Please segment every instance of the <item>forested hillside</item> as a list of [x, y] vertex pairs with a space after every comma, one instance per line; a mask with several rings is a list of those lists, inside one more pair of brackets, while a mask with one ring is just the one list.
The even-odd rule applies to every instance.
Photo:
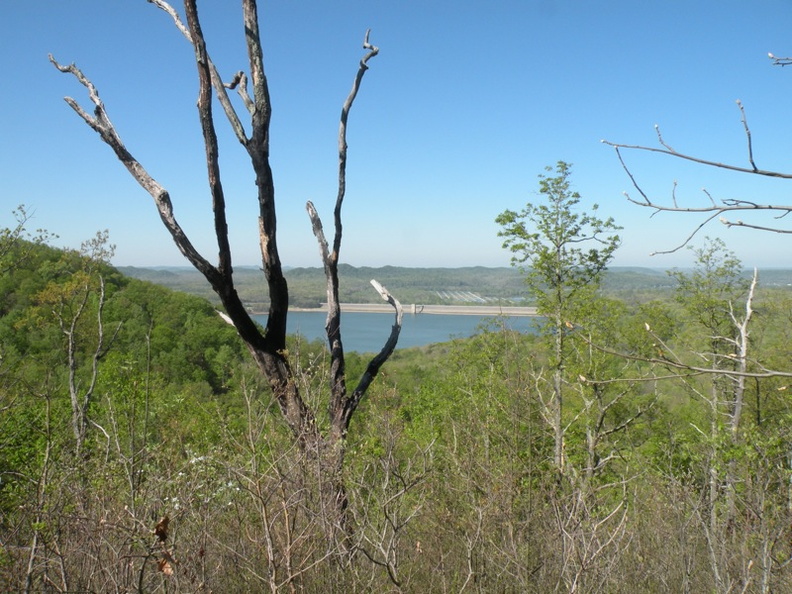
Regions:
[[[554, 465], [548, 391], [553, 359], [552, 340], [502, 331], [496, 321], [475, 338], [396, 353], [364, 402], [350, 433], [345, 481], [349, 496], [344, 559], [338, 558], [320, 514], [310, 470], [237, 336], [207, 301], [124, 276], [100, 260], [108, 252], [100, 237], [77, 254], [22, 240], [5, 233], [0, 271], [0, 589], [7, 591], [254, 592], [282, 588], [315, 592], [410, 591], [540, 592], [569, 589], [616, 592], [711, 591], [715, 570], [724, 584], [766, 584], [775, 592], [790, 588], [789, 451], [791, 418], [786, 377], [762, 377], [765, 369], [784, 369], [790, 359], [791, 299], [784, 289], [755, 290], [716, 244], [709, 254], [718, 266], [663, 277], [673, 286], [658, 300], [627, 301], [599, 295], [575, 326], [566, 356], [563, 480]], [[289, 343], [289, 358], [312, 404], [323, 404], [327, 353], [324, 345]], [[749, 328], [750, 340], [742, 356], [732, 340]], [[353, 354], [347, 361], [351, 373], [365, 364]], [[758, 312], [748, 320], [746, 305]]]
[[[346, 303], [381, 303], [379, 296], [369, 285], [370, 279], [375, 278], [394, 290], [403, 303], [455, 305], [499, 304], [504, 305], [526, 304], [525, 283], [522, 274], [515, 268], [489, 268], [483, 267], [451, 268], [357, 267], [342, 265], [338, 267], [341, 280], [341, 300]], [[609, 296], [636, 301], [667, 297], [673, 293], [674, 284], [664, 269], [617, 267], [608, 270], [603, 279], [603, 289]], [[200, 296], [213, 302], [218, 299], [202, 275], [192, 268], [154, 268], [120, 267], [120, 271], [127, 276], [149, 281], [169, 288]], [[322, 268], [293, 268], [286, 271], [294, 307], [317, 307], [326, 301], [326, 282]], [[261, 269], [240, 267], [237, 271], [239, 292], [244, 302], [255, 311], [266, 311], [267, 289]], [[762, 270], [763, 287], [792, 288], [792, 270], [769, 270]], [[750, 276], [751, 271], [744, 271], [744, 276]]]
[[[617, 220], [576, 190], [566, 160], [546, 167], [522, 208], [512, 204], [537, 153], [571, 148], [590, 123], [626, 134], [623, 85], [602, 85], [601, 66], [621, 61], [626, 85], [652, 91], [631, 103], [646, 106], [666, 72], [635, 86], [641, 67], [618, 34], [609, 59], [580, 60], [593, 68], [568, 75], [570, 31], [604, 31], [622, 10], [575, 22], [564, 12], [556, 30], [513, 18], [522, 11], [486, 14], [489, 34], [462, 9], [450, 22], [442, 9], [409, 15], [403, 35], [385, 27], [383, 39], [417, 38], [427, 17], [457, 41], [405, 52], [421, 58], [376, 87], [355, 131], [353, 217], [345, 216], [350, 113], [378, 48], [366, 29], [335, 131], [335, 204], [306, 202], [318, 268], [287, 269], [289, 255], [304, 253], [302, 235], [289, 231], [298, 196], [332, 196], [312, 144], [324, 128], [311, 114], [342, 56], [322, 33], [357, 25], [357, 16], [313, 6], [285, 21], [253, 0], [242, 0], [233, 41], [220, 3], [201, 3], [185, 0], [182, 12], [164, 0], [150, 0], [188, 52], [162, 41], [158, 23], [128, 20], [117, 6], [94, 23], [84, 10], [44, 11], [40, 36], [67, 52], [66, 37], [92, 39], [88, 50], [111, 62], [48, 58], [64, 84], [67, 106], [107, 150], [103, 158], [70, 140], [68, 168], [29, 189], [31, 156], [15, 163], [25, 180], [16, 190], [42, 200], [76, 227], [87, 211], [103, 217], [118, 207], [130, 251], [136, 245], [162, 253], [125, 202], [138, 199], [103, 171], [110, 156], [150, 198], [169, 239], [195, 271], [113, 269], [114, 248], [105, 230], [72, 251], [53, 249], [48, 232], [31, 230], [24, 205], [15, 210], [17, 225], [0, 231], [0, 592], [523, 593], [792, 592], [792, 314], [790, 271], [756, 271], [719, 238], [704, 237], [703, 228], [719, 220], [726, 228], [783, 234], [791, 208], [760, 186], [739, 198], [740, 183], [705, 188], [698, 203], [636, 153], [761, 179], [792, 180], [792, 175], [756, 165], [746, 109], [737, 103], [748, 163], [733, 164], [674, 150], [656, 126], [657, 146], [605, 141], [627, 178], [626, 201], [656, 217], [652, 229]], [[503, 318], [492, 318], [474, 337], [398, 351], [404, 304], [527, 304], [538, 313], [528, 335], [512, 330]], [[385, 301], [394, 318], [380, 351], [364, 355], [345, 351], [342, 302]], [[642, 245], [659, 230], [671, 253], [690, 248], [692, 266], [686, 270], [610, 269], [627, 232]], [[392, 253], [413, 263], [430, 250], [446, 251], [431, 262], [488, 261], [491, 221], [513, 268], [353, 268], [341, 259], [386, 262]], [[292, 308], [325, 306], [325, 342], [286, 335]], [[43, 125], [23, 127], [25, 147], [62, 142], [53, 121], [36, 112]], [[601, 160], [589, 155], [587, 185], [605, 201], [614, 194]], [[525, 24], [548, 35], [535, 53], [524, 42]], [[652, 62], [686, 63], [665, 44]], [[559, 43], [553, 73], [546, 75], [548, 42]], [[249, 254], [260, 254], [261, 270], [237, 266]], [[257, 246], [238, 245], [256, 222]], [[21, 79], [33, 90], [41, 77], [31, 68]], [[306, 60], [265, 65], [265, 55]], [[29, 142], [35, 128], [49, 131], [43, 142]], [[382, 61], [395, 66], [400, 52], [389, 50]], [[292, 112], [271, 130], [272, 113]], [[560, 98], [584, 99], [572, 110]], [[507, 95], [519, 109], [502, 111]], [[730, 75], [737, 57], [723, 58]], [[703, 139], [716, 147], [726, 135]], [[347, 223], [358, 233], [344, 241]], [[269, 79], [284, 87], [271, 95]], [[776, 66], [792, 62], [769, 54]]]
[[[435, 268], [423, 269], [394, 267], [368, 268], [341, 264], [338, 269], [341, 282], [341, 300], [346, 303], [379, 303], [381, 299], [368, 282], [374, 277], [387, 287], [398, 288], [398, 297], [403, 303], [442, 304], [511, 303], [522, 296], [523, 280], [515, 270], [508, 268]], [[125, 275], [150, 281], [174, 289], [216, 300], [216, 296], [200, 273], [191, 268], [173, 268], [159, 269], [126, 267], [121, 269]], [[290, 268], [286, 272], [293, 307], [316, 308], [326, 301], [326, 280], [322, 268]], [[259, 268], [237, 268], [239, 293], [246, 305], [257, 311], [265, 311], [268, 300], [267, 285]]]

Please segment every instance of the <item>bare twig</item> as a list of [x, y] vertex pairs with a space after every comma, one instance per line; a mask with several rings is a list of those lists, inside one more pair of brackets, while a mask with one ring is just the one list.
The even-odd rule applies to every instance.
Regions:
[[94, 104], [94, 112], [93, 116], [88, 113], [71, 97], [64, 97], [66, 102], [102, 139], [114, 152], [136, 181], [153, 197], [162, 220], [180, 251], [198, 269], [206, 274], [213, 274], [214, 267], [197, 252], [175, 218], [169, 194], [127, 150], [107, 114], [103, 103], [95, 86], [75, 64], [60, 65], [50, 53], [49, 58], [51, 62], [59, 71], [71, 74], [87, 89], [90, 101]]
[[702, 190], [711, 204], [700, 207], [680, 207], [677, 198], [677, 181], [674, 182], [671, 194], [671, 204], [667, 205], [652, 200], [643, 189], [624, 160], [622, 149], [641, 150], [652, 152], [657, 152], [711, 166], [719, 167], [735, 171], [788, 179], [792, 179], [792, 174], [758, 170], [753, 160], [751, 136], [745, 119], [743, 105], [737, 102], [743, 115], [743, 123], [747, 139], [751, 168], [738, 167], [701, 159], [676, 152], [663, 139], [657, 127], [658, 140], [664, 148], [649, 147], [638, 145], [630, 145], [614, 143], [604, 140], [602, 142], [614, 148], [618, 159], [633, 186], [641, 196], [640, 200], [632, 198], [627, 192], [625, 196], [629, 202], [653, 210], [651, 217], [661, 212], [699, 213], [709, 215], [689, 233], [687, 237], [673, 248], [655, 251], [651, 255], [674, 253], [690, 243], [703, 227], [716, 218], [727, 227], [742, 227], [784, 234], [792, 234], [792, 229], [751, 224], [741, 220], [733, 221], [726, 218], [725, 213], [740, 211], [768, 211], [777, 213], [776, 220], [785, 217], [792, 211], [792, 205], [774, 204], [761, 204], [745, 200], [733, 199], [725, 199], [717, 203], [709, 191], [704, 188]]
[[772, 53], [768, 51], [768, 57], [770, 58], [774, 65], [782, 66], [786, 66], [792, 64], [792, 57], [777, 57]]
[[[653, 216], [662, 212], [709, 213], [708, 217], [700, 224], [677, 246], [668, 250], [656, 251], [651, 255], [674, 253], [689, 243], [692, 239], [703, 227], [717, 217], [726, 227], [743, 227], [758, 230], [786, 234], [792, 233], [792, 229], [774, 226], [765, 226], [730, 220], [723, 215], [730, 212], [741, 211], [769, 211], [777, 213], [775, 219], [782, 219], [792, 211], [792, 205], [764, 204], [738, 199], [723, 199], [718, 204], [707, 190], [703, 190], [710, 202], [709, 206], [694, 208], [679, 207], [676, 194], [676, 181], [671, 194], [670, 205], [658, 203], [648, 197], [625, 162], [622, 150], [633, 150], [659, 153], [703, 165], [741, 173], [747, 173], [771, 178], [792, 179], [792, 173], [788, 173], [758, 168], [754, 160], [752, 138], [743, 103], [737, 99], [737, 105], [741, 115], [741, 122], [746, 140], [749, 166], [747, 167], [710, 160], [679, 152], [669, 145], [662, 136], [659, 126], [655, 126], [659, 147], [655, 147], [617, 143], [602, 139], [601, 142], [614, 148], [620, 163], [627, 174], [634, 188], [639, 192], [641, 199], [635, 200], [625, 193], [627, 200], [640, 206], [651, 208]], [[787, 65], [792, 63], [792, 58], [777, 58], [772, 54], [768, 54], [776, 65]]]
[[[239, 141], [245, 146], [248, 140], [242, 124], [230, 102], [221, 78], [214, 64], [207, 56], [207, 61], [209, 68], [213, 87], [215, 88], [220, 102]], [[195, 45], [194, 39], [189, 29], [181, 19], [178, 13], [169, 3], [164, 0], [146, 0], [150, 3], [153, 4], [171, 16], [177, 29], [181, 32], [191, 45]], [[244, 101], [247, 95], [246, 90], [243, 96], [241, 86], [239, 92]], [[245, 102], [246, 108], [250, 111], [249, 98]]]
[[340, 421], [339, 428], [345, 432], [352, 414], [382, 365], [392, 353], [395, 348], [401, 328], [402, 312], [401, 305], [376, 281], [371, 282], [384, 299], [393, 305], [396, 310], [396, 320], [389, 338], [380, 353], [372, 359], [352, 395], [347, 397], [344, 371], [345, 367], [343, 345], [341, 340], [338, 265], [343, 230], [341, 213], [346, 190], [346, 168], [348, 148], [346, 135], [349, 113], [356, 97], [363, 77], [368, 68], [368, 61], [379, 53], [379, 49], [369, 42], [369, 29], [364, 36], [363, 48], [368, 51], [361, 60], [351, 89], [342, 107], [338, 136], [339, 165], [338, 172], [338, 189], [334, 211], [334, 226], [335, 230], [332, 249], [327, 241], [320, 218], [313, 203], [309, 201], [306, 206], [315, 236], [318, 242], [327, 282], [328, 313], [326, 323], [326, 333], [331, 355], [331, 417]]
[[792, 174], [770, 170], [766, 170], [750, 168], [709, 160], [678, 152], [671, 149], [667, 145], [663, 143], [664, 148], [652, 147], [641, 145], [633, 145], [620, 143], [616, 143], [603, 139], [600, 143], [616, 148], [638, 150], [663, 154], [676, 157], [685, 160], [705, 165], [737, 172], [756, 174], [761, 176], [785, 179], [792, 179]]
[[751, 133], [748, 125], [744, 107], [741, 101], [737, 100], [736, 102], [740, 110], [741, 114], [741, 121], [743, 125], [746, 137], [747, 142], [748, 156], [749, 161], [752, 167], [753, 171], [758, 171], [754, 161], [753, 156]]
[[659, 125], [655, 124], [655, 131], [658, 138], [658, 141], [662, 146], [666, 148], [669, 153], [676, 155], [678, 154], [672, 147], [665, 142], [662, 136]]
[[[601, 352], [625, 359], [660, 365], [689, 372], [695, 375], [713, 374], [738, 378], [740, 377], [751, 378], [792, 377], [792, 372], [788, 372], [768, 369], [760, 364], [755, 363], [761, 371], [753, 372], [734, 370], [727, 370], [710, 367], [703, 367], [687, 364], [677, 358], [673, 359], [666, 356], [666, 352], [673, 354], [670, 350], [661, 350], [659, 356], [651, 357], [621, 352], [596, 344], [585, 337], [582, 332], [576, 336], [593, 348]], [[646, 378], [635, 378], [628, 381], [647, 381]]]

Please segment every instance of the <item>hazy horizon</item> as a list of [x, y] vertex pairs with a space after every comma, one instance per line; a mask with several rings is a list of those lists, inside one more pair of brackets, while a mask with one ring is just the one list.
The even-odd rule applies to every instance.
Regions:
[[[368, 268], [372, 269], [393, 268], [414, 269], [418, 270], [425, 269], [466, 269], [475, 268], [498, 269], [510, 269], [519, 274], [519, 269], [509, 265], [496, 266], [474, 265], [448, 266], [405, 266], [390, 264], [375, 266], [362, 265], [358, 266], [341, 261], [340, 266], [350, 266], [357, 269]], [[177, 265], [123, 265], [112, 263], [117, 268], [153, 269], [166, 270], [188, 270], [201, 273], [188, 263]], [[692, 265], [680, 267], [670, 267], [643, 265], [617, 265], [609, 265], [606, 270], [631, 269], [642, 269], [656, 271], [664, 271], [674, 268], [692, 268]], [[308, 266], [294, 266], [283, 264], [283, 270], [304, 269], [323, 269], [322, 265]], [[253, 269], [262, 270], [261, 264], [234, 264], [234, 269]], [[758, 266], [757, 270], [792, 270], [792, 266]], [[749, 271], [755, 267], [743, 265], [742, 270]]]

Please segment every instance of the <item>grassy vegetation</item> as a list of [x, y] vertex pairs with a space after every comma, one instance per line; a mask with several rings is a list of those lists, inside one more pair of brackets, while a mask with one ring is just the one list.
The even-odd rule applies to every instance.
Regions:
[[[344, 479], [349, 497], [349, 522], [343, 539], [327, 527], [311, 462], [302, 458], [274, 402], [231, 327], [219, 320], [207, 300], [119, 274], [107, 265], [92, 269], [105, 283], [104, 330], [115, 338], [99, 360], [95, 389], [85, 411], [90, 421], [82, 449], [76, 451], [69, 385], [85, 396], [97, 345], [98, 283], [81, 292], [73, 280], [86, 263], [79, 255], [38, 246], [20, 258], [16, 248], [6, 252], [0, 290], [0, 591], [256, 592], [269, 591], [348, 592], [545, 592], [788, 591], [792, 586], [788, 501], [792, 411], [785, 377], [755, 377], [746, 384], [742, 420], [735, 434], [727, 424], [728, 401], [711, 402], [711, 394], [733, 394], [728, 376], [681, 371], [666, 362], [700, 365], [710, 351], [711, 334], [691, 314], [664, 272], [615, 270], [609, 287], [574, 328], [565, 375], [565, 469], [561, 477], [553, 467], [553, 437], [546, 416], [552, 346], [542, 336], [517, 334], [493, 325], [472, 338], [395, 352], [351, 423]], [[755, 296], [756, 319], [751, 326], [751, 369], [785, 369], [792, 354], [792, 299], [787, 288], [767, 286]], [[444, 285], [481, 293], [482, 277], [505, 296], [511, 292], [514, 272], [467, 270], [453, 286], [455, 271], [434, 272], [397, 269], [344, 269], [349, 284], [375, 276], [393, 288], [430, 292]], [[289, 342], [288, 355], [308, 404], [320, 410], [327, 404], [328, 356], [323, 343]], [[71, 385], [67, 337], [57, 321], [76, 314], [84, 301], [85, 307], [75, 326], [76, 364]], [[347, 359], [348, 382], [355, 382], [369, 360], [352, 352]], [[315, 284], [318, 271], [295, 270], [290, 277], [294, 286]], [[163, 271], [153, 273], [190, 291], [182, 273]], [[735, 297], [733, 313], [739, 318], [745, 295]]]

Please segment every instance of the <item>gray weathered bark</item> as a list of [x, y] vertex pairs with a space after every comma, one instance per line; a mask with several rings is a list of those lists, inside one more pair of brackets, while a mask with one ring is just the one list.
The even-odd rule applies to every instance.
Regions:
[[[148, 0], [170, 15], [177, 27], [194, 48], [199, 82], [198, 109], [205, 147], [208, 181], [212, 196], [215, 232], [219, 256], [216, 266], [199, 253], [177, 221], [168, 191], [153, 178], [125, 147], [108, 116], [95, 86], [75, 65], [62, 66], [50, 55], [50, 60], [60, 71], [72, 74], [87, 90], [94, 107], [92, 116], [69, 96], [65, 100], [114, 152], [133, 177], [153, 198], [161, 219], [179, 250], [197, 270], [202, 273], [222, 302], [227, 320], [232, 323], [268, 382], [286, 421], [303, 452], [318, 462], [333, 486], [331, 498], [338, 509], [343, 510], [346, 500], [340, 478], [346, 436], [352, 416], [374, 377], [395, 348], [401, 325], [401, 305], [377, 284], [376, 289], [395, 307], [396, 319], [391, 334], [381, 352], [373, 358], [354, 391], [347, 393], [338, 297], [338, 256], [342, 240], [341, 209], [345, 192], [346, 144], [347, 119], [369, 61], [379, 50], [369, 43], [367, 31], [364, 46], [368, 52], [361, 62], [351, 91], [342, 110], [339, 134], [339, 187], [334, 216], [335, 235], [331, 251], [324, 238], [319, 219], [312, 204], [308, 204], [309, 214], [320, 246], [327, 279], [329, 308], [327, 332], [331, 355], [331, 378], [328, 434], [322, 436], [316, 422], [316, 413], [307, 406], [301, 395], [287, 356], [286, 334], [289, 294], [278, 249], [274, 183], [269, 158], [269, 127], [272, 112], [261, 44], [256, 0], [241, 0], [252, 96], [248, 94], [246, 74], [237, 72], [230, 83], [224, 84], [206, 49], [195, 0], [184, 0], [186, 26], [173, 7], [163, 0]], [[237, 138], [247, 151], [255, 177], [259, 210], [259, 239], [263, 268], [269, 291], [270, 301], [266, 328], [262, 333], [246, 310], [235, 289], [224, 194], [220, 176], [218, 144], [212, 107], [213, 94], [217, 97]], [[246, 131], [228, 95], [227, 89], [238, 89], [244, 106], [250, 115], [250, 133]]]

